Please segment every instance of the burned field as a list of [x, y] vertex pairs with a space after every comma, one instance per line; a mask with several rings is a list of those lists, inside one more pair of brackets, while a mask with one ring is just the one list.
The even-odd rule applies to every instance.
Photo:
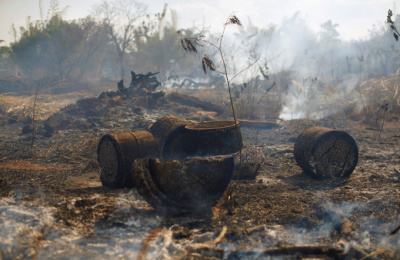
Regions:
[[[148, 203], [135, 187], [111, 188], [103, 186], [100, 177], [101, 168], [97, 160], [97, 147], [101, 138], [107, 134], [149, 131], [149, 127], [165, 116], [177, 116], [191, 123], [204, 121], [231, 120], [230, 116], [214, 104], [175, 93], [170, 98], [168, 92], [164, 95], [147, 92], [131, 97], [110, 92], [94, 98], [87, 98], [62, 108], [46, 120], [36, 120], [36, 132], [21, 133], [26, 123], [21, 120], [10, 121], [8, 117], [1, 117], [0, 148], [0, 259], [7, 259], [76, 259], [239, 259], [243, 258], [258, 259], [269, 258], [300, 259], [304, 258], [325, 259], [396, 259], [400, 256], [399, 232], [395, 232], [399, 224], [400, 159], [399, 154], [400, 131], [398, 119], [387, 121], [382, 129], [370, 127], [361, 121], [339, 114], [318, 120], [258, 121], [244, 121], [239, 125], [244, 147], [252, 146], [260, 148], [265, 159], [255, 179], [232, 179], [227, 190], [210, 209], [193, 212], [168, 211], [168, 207], [158, 207]], [[312, 127], [325, 127], [342, 131], [354, 138], [358, 149], [358, 161], [354, 170], [348, 177], [318, 179], [303, 172], [296, 162], [294, 152], [300, 133]], [[178, 143], [169, 148], [176, 152]], [[127, 90], [121, 86], [120, 93]]]

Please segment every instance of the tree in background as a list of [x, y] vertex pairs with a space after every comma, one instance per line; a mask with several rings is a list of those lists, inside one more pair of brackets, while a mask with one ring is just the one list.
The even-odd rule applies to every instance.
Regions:
[[[173, 9], [169, 9], [170, 20], [167, 19], [168, 9], [167, 3], [165, 4], [162, 12], [154, 15], [153, 17], [147, 15], [147, 18], [135, 32], [135, 45], [131, 47], [130, 52], [134, 61], [130, 63], [131, 67], [139, 72], [145, 73], [147, 71], [140, 71], [145, 70], [155, 72], [160, 72], [159, 76], [161, 80], [166, 80], [169, 78], [176, 78], [188, 76], [192, 70], [200, 71], [193, 64], [194, 57], [191, 55], [187, 55], [181, 47], [179, 39], [177, 36], [176, 31], [178, 31], [177, 24], [178, 17], [176, 13]], [[185, 33], [192, 36], [195, 34], [193, 29], [186, 29]]]
[[[14, 74], [12, 75], [16, 75], [17, 73], [17, 68], [13, 60], [13, 54], [11, 48], [7, 46], [0, 46], [0, 76]], [[2, 44], [4, 41], [5, 40], [0, 40], [0, 44]]]
[[52, 1], [52, 5], [48, 14], [49, 19], [32, 22], [28, 16], [26, 27], [20, 27], [20, 38], [17, 37], [15, 27], [11, 27], [14, 35], [14, 42], [10, 44], [12, 52], [16, 62], [24, 75], [36, 79], [56, 76], [60, 78], [76, 81], [80, 79], [84, 74], [89, 63], [96, 55], [101, 46], [106, 44], [107, 39], [102, 27], [99, 27], [93, 19], [87, 18], [69, 22], [62, 19], [62, 11], [58, 11], [56, 1]]
[[147, 10], [147, 6], [134, 0], [115, 0], [113, 1], [104, 1], [94, 9], [93, 14], [96, 19], [97, 19], [98, 23], [103, 25], [117, 53], [120, 70], [120, 74], [122, 78], [125, 76], [125, 59], [128, 49], [135, 41], [135, 29], [138, 25], [137, 24], [146, 14]]

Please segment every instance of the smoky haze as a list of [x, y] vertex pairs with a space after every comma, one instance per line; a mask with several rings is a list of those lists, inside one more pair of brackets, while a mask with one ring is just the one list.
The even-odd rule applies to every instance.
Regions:
[[[223, 48], [230, 76], [234, 76], [256, 60], [256, 64], [238, 75], [232, 83], [238, 101], [249, 102], [253, 97], [261, 110], [268, 107], [267, 103], [274, 105], [274, 113], [255, 111], [259, 108], [252, 108], [253, 113], [250, 117], [292, 119], [301, 117], [320, 118], [347, 109], [359, 109], [363, 107], [363, 94], [362, 83], [374, 77], [386, 77], [395, 74], [400, 65], [396, 54], [400, 47], [393, 37], [389, 25], [383, 22], [377, 22], [373, 28], [364, 27], [359, 30], [369, 31], [369, 36], [361, 40], [343, 40], [338, 29], [345, 26], [327, 18], [316, 31], [298, 11], [286, 19], [261, 27], [252, 23], [250, 18], [243, 26], [229, 25], [223, 40]], [[197, 88], [218, 88], [225, 87], [218, 72], [203, 73], [199, 54], [184, 53], [177, 30], [183, 31], [186, 37], [195, 37], [202, 33], [210, 42], [217, 42], [222, 32], [211, 31], [206, 27], [179, 28], [178, 23], [180, 13], [166, 6], [160, 6], [158, 14], [152, 14], [145, 8], [142, 13], [126, 8], [137, 16], [130, 26], [131, 38], [124, 42], [124, 30], [127, 24], [128, 13], [115, 13], [112, 3], [134, 4], [134, 1], [123, 0], [111, 2], [108, 15], [121, 16], [116, 20], [107, 20], [105, 15], [99, 15], [100, 5], [93, 7], [91, 15], [85, 18], [73, 20], [63, 20], [63, 9], [56, 5], [50, 6], [40, 20], [28, 20], [23, 28], [10, 28], [15, 40], [8, 46], [2, 46], [1, 67], [1, 77], [15, 76], [29, 78], [35, 81], [50, 79], [54, 81], [65, 80], [76, 89], [102, 82], [110, 85], [110, 89], [116, 88], [116, 82], [122, 78], [129, 85], [131, 70], [137, 73], [160, 72], [157, 76], [163, 87]], [[205, 49], [217, 67], [222, 63], [214, 49]], [[384, 22], [387, 13], [381, 13]], [[236, 14], [241, 20], [240, 13]]]

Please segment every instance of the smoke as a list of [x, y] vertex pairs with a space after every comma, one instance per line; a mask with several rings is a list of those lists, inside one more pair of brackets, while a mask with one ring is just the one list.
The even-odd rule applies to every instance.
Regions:
[[[163, 217], [154, 213], [146, 214], [147, 204], [138, 198], [138, 194], [132, 190], [121, 194], [115, 203], [116, 209], [112, 214], [105, 219], [101, 219], [95, 224], [92, 236], [83, 236], [73, 227], [65, 229], [60, 226], [55, 216], [56, 212], [54, 208], [48, 207], [36, 207], [28, 203], [20, 204], [12, 197], [0, 199], [0, 231], [2, 235], [0, 239], [0, 250], [6, 259], [14, 258], [20, 255], [31, 258], [35, 255], [40, 259], [68, 258], [81, 259], [119, 259], [123, 258], [136, 259], [144, 244], [154, 230], [160, 229], [151, 241], [147, 242], [146, 259], [173, 259], [184, 256], [190, 250], [198, 248], [219, 236], [217, 232], [203, 232], [199, 229], [186, 229], [180, 224], [162, 227]], [[388, 236], [388, 233], [398, 224], [390, 222], [382, 222], [372, 217], [364, 218], [357, 222], [351, 222], [353, 215], [361, 211], [368, 211], [368, 204], [360, 202], [352, 202], [334, 203], [329, 201], [321, 206], [320, 223], [297, 223], [293, 226], [273, 225], [265, 225], [258, 227], [253, 227], [247, 232], [246, 241], [252, 241], [253, 247], [242, 253], [262, 256], [262, 251], [269, 248], [285, 245], [290, 246], [315, 246], [322, 245], [344, 249], [346, 253], [353, 249], [370, 251], [375, 249], [398, 250], [400, 243], [396, 236]], [[221, 257], [240, 256], [240, 241], [232, 241], [228, 239], [220, 242], [216, 247], [220, 249]], [[75, 210], [76, 202], [61, 201], [60, 203], [68, 203], [68, 207], [71, 211]], [[101, 208], [101, 203], [93, 206]]]
[[[276, 87], [270, 92], [279, 94], [282, 107], [281, 119], [308, 118], [318, 119], [336, 113], [344, 111], [349, 104], [354, 104], [358, 108], [362, 107], [360, 97], [355, 88], [368, 79], [376, 77], [386, 77], [395, 74], [400, 65], [396, 55], [400, 48], [391, 34], [390, 29], [386, 24], [378, 23], [371, 29], [369, 37], [355, 41], [345, 41], [341, 39], [338, 29], [342, 26], [328, 19], [320, 27], [318, 31], [313, 30], [299, 12], [286, 19], [280, 24], [271, 24], [261, 29], [249, 21], [248, 25], [237, 29], [235, 33], [225, 35], [224, 55], [229, 66], [229, 74], [234, 75], [241, 72], [235, 79], [236, 84], [247, 83], [259, 76], [264, 77], [264, 81], [277, 82]], [[242, 72], [242, 69], [259, 58], [256, 65]], [[260, 67], [268, 68], [269, 78], [262, 74]], [[287, 72], [284, 80], [282, 73]], [[382, 14], [383, 19], [386, 14]]]
[[[365, 26], [359, 31], [369, 31], [369, 36], [359, 40], [343, 40], [338, 32], [347, 24], [339, 24], [327, 16], [325, 21], [317, 28], [309, 23], [299, 11], [281, 22], [275, 21], [262, 27], [253, 24], [250, 17], [246, 23], [244, 17], [239, 17], [245, 26], [229, 25], [224, 35], [223, 53], [230, 78], [236, 77], [231, 83], [239, 85], [261, 77], [268, 86], [275, 82], [275, 86], [270, 92], [270, 96], [277, 96], [281, 105], [280, 117], [284, 119], [307, 118], [321, 118], [342, 111], [350, 104], [357, 103], [356, 107], [361, 107], [359, 97], [354, 90], [359, 84], [373, 77], [384, 77], [394, 74], [400, 66], [400, 61], [395, 54], [399, 52], [400, 48], [394, 39], [387, 24], [378, 23], [373, 27]], [[73, 81], [85, 80], [116, 79], [120, 77], [118, 55], [109, 43], [106, 30], [92, 18], [88, 18], [72, 21], [64, 21], [58, 15], [47, 21], [41, 21], [45, 25], [28, 20], [25, 36], [11, 46], [17, 58], [20, 75], [36, 78], [47, 77], [61, 77]], [[160, 34], [153, 32], [142, 42], [135, 42], [125, 54], [124, 62], [129, 81], [129, 71], [133, 70], [140, 73], [159, 72], [159, 80], [165, 87], [178, 86], [200, 88], [203, 84], [212, 87], [226, 84], [219, 73], [213, 72], [204, 75], [199, 57], [195, 55], [185, 55], [179, 43], [175, 21], [180, 16], [172, 13], [160, 25]], [[184, 28], [187, 37], [194, 37], [200, 33], [206, 35], [207, 39], [214, 43], [220, 39], [224, 21], [212, 22], [213, 28], [221, 24], [220, 32], [211, 31], [207, 28]], [[220, 69], [221, 61], [218, 52], [212, 48], [206, 51]], [[39, 37], [28, 36], [31, 28], [38, 28], [44, 35], [48, 33], [53, 37]], [[282, 72], [290, 72], [285, 79], [279, 78]], [[268, 78], [261, 72], [260, 68], [267, 68]], [[49, 23], [57, 24], [56, 29], [50, 29]], [[249, 69], [245, 68], [258, 59], [257, 63]], [[152, 40], [152, 35], [157, 35], [157, 41]], [[382, 12], [382, 21], [386, 14]], [[262, 102], [269, 102], [267, 97]], [[291, 10], [297, 6], [291, 6]]]

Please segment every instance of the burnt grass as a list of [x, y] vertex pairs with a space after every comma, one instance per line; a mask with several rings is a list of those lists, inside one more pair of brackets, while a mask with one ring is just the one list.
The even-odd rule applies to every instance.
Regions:
[[[51, 227], [47, 225], [40, 238], [32, 239], [21, 248], [14, 247], [8, 251], [2, 246], [4, 258], [21, 254], [35, 259], [39, 252], [51, 252], [36, 242], [54, 239], [49, 230], [72, 230], [81, 238], [100, 240], [109, 245], [114, 241], [105, 230], [112, 228], [120, 230], [131, 229], [127, 219], [157, 219], [156, 223], [143, 221], [136, 231], [142, 242], [151, 231], [160, 227], [173, 231], [172, 239], [177, 243], [184, 240], [190, 241], [194, 235], [211, 232], [217, 236], [226, 225], [227, 231], [219, 244], [213, 245], [213, 257], [220, 257], [217, 250], [228, 250], [236, 252], [249, 252], [271, 248], [283, 248], [287, 246], [313, 246], [318, 245], [341, 248], [346, 240], [356, 252], [351, 255], [356, 259], [385, 248], [385, 253], [380, 252], [368, 259], [394, 259], [399, 256], [398, 242], [400, 233], [388, 234], [400, 224], [399, 217], [400, 201], [399, 196], [400, 176], [393, 168], [400, 169], [400, 121], [387, 122], [381, 131], [340, 115], [320, 120], [301, 120], [279, 121], [274, 128], [261, 128], [241, 127], [245, 145], [256, 145], [264, 151], [266, 160], [255, 180], [233, 180], [233, 197], [229, 203], [222, 197], [219, 203], [208, 212], [189, 214], [166, 214], [163, 209], [154, 209], [142, 199], [135, 189], [113, 189], [102, 187], [99, 177], [99, 167], [96, 161], [96, 146], [100, 137], [106, 132], [137, 131], [146, 130], [148, 125], [164, 115], [173, 114], [192, 120], [220, 118], [199, 118], [197, 110], [190, 108], [171, 106], [166, 109], [147, 112], [148, 116], [138, 115], [116, 107], [109, 110], [114, 113], [127, 113], [125, 121], [119, 121], [124, 115], [104, 117], [109, 121], [102, 120], [90, 125], [58, 130], [49, 137], [43, 137], [40, 121], [32, 148], [32, 134], [22, 135], [23, 122], [10, 123], [5, 117], [0, 120], [0, 198], [28, 208], [48, 207], [52, 209], [54, 220]], [[311, 126], [324, 126], [346, 131], [356, 140], [359, 150], [359, 162], [350, 178], [337, 180], [316, 180], [305, 175], [295, 162], [293, 149], [297, 136]], [[194, 256], [200, 257], [207, 253], [197, 252]], [[367, 243], [363, 237], [367, 232], [369, 237]], [[34, 253], [24, 250], [33, 247]], [[83, 251], [71, 250], [77, 254]], [[43, 253], [39, 258], [46, 258]]]

